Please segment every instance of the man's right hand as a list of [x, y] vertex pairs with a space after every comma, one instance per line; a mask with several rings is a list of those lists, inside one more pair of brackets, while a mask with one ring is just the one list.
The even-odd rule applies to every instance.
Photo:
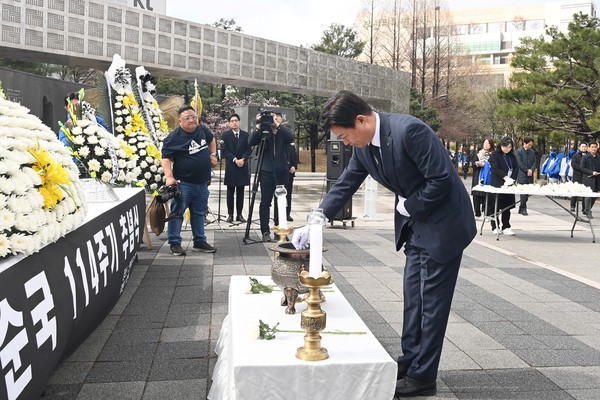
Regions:
[[309, 239], [309, 225], [308, 225], [303, 226], [303, 227], [295, 229], [292, 240], [292, 243], [296, 249], [305, 249], [308, 241]]
[[170, 176], [172, 177], [166, 177], [166, 183], [164, 183], [168, 186], [170, 186], [177, 183], [177, 181], [174, 177]]

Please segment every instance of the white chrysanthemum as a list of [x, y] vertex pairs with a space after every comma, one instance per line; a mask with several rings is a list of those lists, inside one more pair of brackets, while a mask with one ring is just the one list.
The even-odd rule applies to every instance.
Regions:
[[95, 159], [90, 159], [92, 160], [88, 161], [88, 167], [90, 171], [98, 172], [99, 171], [101, 166], [99, 162]]
[[125, 120], [128, 124], [127, 126], [131, 126], [129, 124], [131, 123], [133, 119], [131, 115], [130, 115], [126, 117]]
[[3, 194], [0, 194], [0, 209], [2, 209], [6, 207], [7, 201], [7, 196]]
[[143, 157], [147, 155], [147, 154], [146, 150], [139, 150], [138, 154]]
[[112, 169], [113, 165], [113, 163], [111, 159], [104, 159], [103, 162], [103, 166], [108, 169]]
[[14, 183], [14, 189], [13, 193], [17, 195], [22, 195], [26, 194], [28, 190], [29, 190], [33, 187], [33, 183], [28, 179], [26, 174], [20, 171], [16, 171], [12, 176], [12, 180]]
[[145, 172], [147, 173], [143, 173], [145, 174], [143, 175], [146, 180], [148, 180], [152, 178], [154, 176], [149, 172]]
[[115, 127], [115, 130], [120, 133], [124, 132], [124, 130], [123, 126], [119, 125]]
[[0, 192], [9, 195], [14, 191], [15, 187], [15, 183], [12, 179], [2, 176], [0, 176]]
[[75, 136], [74, 138], [73, 136], [72, 142], [73, 144], [81, 146], [82, 145], [85, 143], [85, 138], [82, 136]]
[[88, 144], [98, 144], [99, 140], [100, 139], [96, 136], [91, 136], [89, 137], [88, 138]]
[[14, 233], [9, 237], [10, 245], [13, 254], [22, 253], [27, 255], [31, 254], [34, 250], [34, 243], [30, 236], [26, 235], [22, 233]]
[[95, 146], [94, 150], [95, 156], [101, 157], [102, 156], [106, 153], [105, 149], [100, 146]]
[[115, 113], [115, 115], [119, 116], [122, 115], [122, 111], [120, 110], [116, 110]]
[[123, 99], [119, 100], [117, 95], [117, 98], [118, 101], [114, 103], [114, 107], [115, 109], [119, 109], [123, 107], [122, 103], [120, 101]]
[[150, 189], [152, 192], [158, 189], [158, 184], [154, 183], [153, 183], [149, 185]]
[[13, 227], [15, 223], [15, 214], [10, 211], [7, 209], [1, 209], [0, 212], [0, 231], [10, 230]]
[[6, 159], [7, 158], [0, 160], [0, 175], [6, 175], [18, 170], [20, 168], [20, 164], [12, 160]]
[[7, 204], [7, 208], [14, 213], [30, 213], [33, 209], [32, 205], [25, 201], [22, 196], [13, 196], [8, 196]]
[[102, 182], [103, 182], [107, 183], [111, 181], [112, 177], [112, 175], [110, 172], [106, 171], [102, 173], [100, 178]]
[[118, 164], [119, 168], [122, 169], [126, 168], [127, 164], [127, 162], [123, 159], [119, 159]]
[[70, 128], [70, 133], [71, 131], [72, 135], [78, 136], [81, 135], [83, 131], [81, 127], [77, 126]]
[[155, 171], [156, 173], [158, 169], [156, 165], [151, 165], [150, 167], [150, 171], [155, 173]]
[[117, 124], [121, 124], [123, 123], [123, 119], [122, 117], [119, 117], [115, 118], [115, 123]]
[[5, 234], [0, 234], [0, 258], [1, 258], [5, 257], [11, 253], [10, 244], [10, 242], [7, 235]]
[[140, 164], [139, 164], [142, 169], [146, 169], [148, 167], [148, 163], [145, 161], [141, 161]]
[[77, 152], [81, 157], [86, 158], [89, 156], [90, 152], [90, 151], [89, 147], [85, 146], [78, 148]]
[[99, 139], [98, 143], [101, 147], [106, 148], [108, 147], [108, 143], [106, 139], [102, 138], [100, 139]]
[[[29, 167], [24, 167], [22, 170], [28, 177], [31, 181], [34, 186], [38, 186], [42, 184], [42, 182], [41, 178], [38, 173], [31, 168]], [[34, 191], [30, 193], [38, 193], [40, 192]]]

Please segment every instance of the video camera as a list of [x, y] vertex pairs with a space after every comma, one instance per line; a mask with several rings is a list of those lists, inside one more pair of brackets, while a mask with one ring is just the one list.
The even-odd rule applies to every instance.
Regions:
[[159, 194], [156, 197], [158, 202], [162, 204], [166, 203], [168, 201], [173, 198], [181, 196], [181, 192], [179, 189], [177, 184], [172, 184], [174, 185], [163, 186], [157, 190]]
[[258, 122], [260, 126], [261, 137], [266, 137], [271, 136], [272, 132], [271, 128], [274, 123], [273, 110], [264, 110], [260, 112], [260, 116]]

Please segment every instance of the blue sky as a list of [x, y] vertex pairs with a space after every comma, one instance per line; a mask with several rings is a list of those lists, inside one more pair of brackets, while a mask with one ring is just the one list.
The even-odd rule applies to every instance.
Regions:
[[[353, 26], [356, 16], [366, 5], [366, 1], [360, 0], [249, 0], [244, 1], [236, 0], [196, 0], [192, 3], [188, 0], [167, 0], [167, 15], [199, 23], [211, 24], [223, 18], [234, 18], [238, 26], [242, 28], [244, 33], [290, 44], [309, 46], [319, 42], [323, 31], [327, 29], [331, 23], [339, 23], [348, 26]], [[540, 5], [555, 1], [541, 0], [439, 0], [442, 4], [446, 3], [451, 8], [506, 6], [517, 5]], [[386, 0], [375, 0], [382, 3]]]

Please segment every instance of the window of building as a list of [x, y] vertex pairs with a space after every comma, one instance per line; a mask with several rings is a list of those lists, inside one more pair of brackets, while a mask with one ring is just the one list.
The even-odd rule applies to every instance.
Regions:
[[487, 31], [490, 33], [504, 32], [505, 30], [505, 22], [493, 22], [487, 24]]
[[525, 21], [525, 29], [526, 31], [539, 30], [543, 30], [544, 28], [544, 20], [540, 19], [536, 20], [531, 20]]
[[486, 31], [486, 24], [484, 23], [480, 23], [478, 24], [470, 24], [469, 27], [469, 34], [478, 34], [485, 33]]
[[506, 31], [508, 32], [523, 31], [525, 30], [525, 22], [523, 19], [515, 18], [515, 20], [507, 22], [506, 27]]

